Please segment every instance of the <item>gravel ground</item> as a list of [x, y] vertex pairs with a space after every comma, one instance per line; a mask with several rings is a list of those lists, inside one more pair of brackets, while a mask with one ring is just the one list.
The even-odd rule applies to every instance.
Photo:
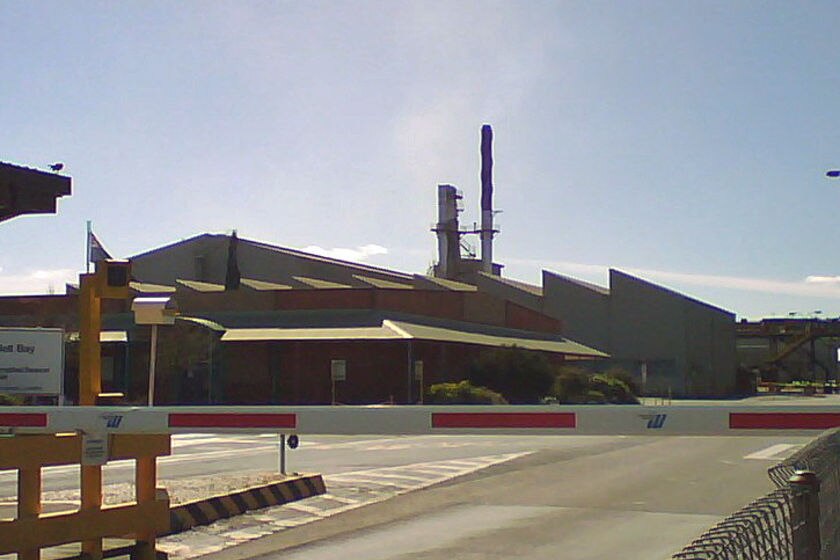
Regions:
[[[227, 476], [211, 475], [186, 479], [159, 479], [157, 486], [166, 488], [169, 494], [171, 504], [175, 505], [241, 490], [254, 486], [270, 483], [285, 478], [275, 472], [265, 472], [246, 475], [237, 475]], [[134, 501], [134, 483], [129, 483], [103, 484], [103, 503], [108, 504], [116, 504]], [[73, 490], [44, 492], [42, 499], [46, 502], [78, 503], [80, 499], [80, 492], [77, 488]]]

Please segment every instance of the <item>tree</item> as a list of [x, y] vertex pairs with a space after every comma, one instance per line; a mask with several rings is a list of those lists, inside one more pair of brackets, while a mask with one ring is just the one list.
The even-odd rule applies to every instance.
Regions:
[[539, 403], [541, 398], [549, 394], [553, 384], [555, 375], [554, 369], [544, 355], [512, 346], [499, 348], [481, 355], [471, 366], [468, 373], [468, 379], [473, 385], [487, 387], [502, 394], [510, 404], [532, 404]]

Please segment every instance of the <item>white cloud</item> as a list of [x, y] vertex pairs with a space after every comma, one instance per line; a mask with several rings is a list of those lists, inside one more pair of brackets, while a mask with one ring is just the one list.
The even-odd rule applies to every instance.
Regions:
[[368, 244], [354, 249], [348, 248], [335, 248], [327, 249], [317, 246], [308, 246], [302, 249], [302, 251], [332, 258], [359, 262], [367, 260], [372, 256], [388, 254], [388, 249], [382, 246], [374, 244]]
[[805, 281], [808, 283], [817, 284], [827, 284], [840, 285], [840, 276], [815, 276], [808, 276]]
[[35, 270], [20, 274], [0, 274], [0, 295], [31, 295], [55, 293], [60, 294], [65, 293], [65, 283], [73, 283], [78, 281], [78, 272], [70, 269], [58, 269], [54, 270]]

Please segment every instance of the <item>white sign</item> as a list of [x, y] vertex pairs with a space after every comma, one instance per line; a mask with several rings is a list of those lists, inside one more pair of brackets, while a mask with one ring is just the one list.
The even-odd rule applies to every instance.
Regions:
[[331, 377], [333, 381], [346, 381], [346, 360], [331, 360]]
[[0, 393], [11, 393], [35, 395], [61, 395], [63, 391], [64, 353], [64, 334], [62, 329], [32, 328], [0, 328]]
[[86, 466], [97, 465], [103, 465], [108, 462], [109, 449], [108, 447], [109, 441], [107, 433], [84, 433], [82, 436], [82, 459], [81, 464]]

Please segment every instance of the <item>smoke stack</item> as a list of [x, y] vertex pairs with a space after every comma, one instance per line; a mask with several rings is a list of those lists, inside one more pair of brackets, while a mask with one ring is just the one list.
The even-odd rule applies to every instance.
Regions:
[[493, 192], [492, 177], [492, 141], [493, 133], [490, 125], [484, 124], [481, 130], [481, 170], [480, 174], [481, 182], [481, 229], [480, 233], [481, 245], [481, 262], [482, 270], [487, 273], [493, 273], [493, 261], [492, 248], [494, 232], [493, 223], [492, 196]]
[[453, 278], [457, 275], [460, 256], [460, 246], [458, 218], [458, 202], [459, 196], [454, 185], [438, 185], [438, 222], [434, 230], [437, 234], [438, 240], [438, 262], [436, 276], [446, 278]]

